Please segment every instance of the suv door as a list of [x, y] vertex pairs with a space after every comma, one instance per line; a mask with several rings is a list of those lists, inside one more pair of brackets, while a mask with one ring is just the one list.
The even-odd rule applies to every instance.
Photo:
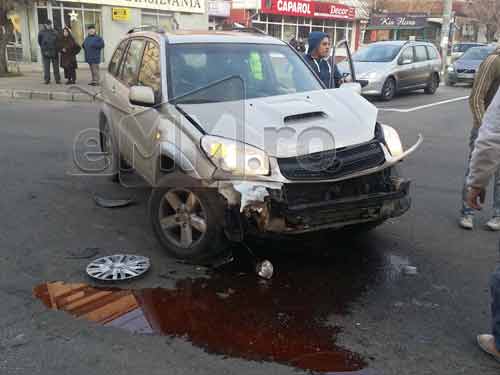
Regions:
[[416, 83], [416, 70], [414, 53], [414, 49], [411, 45], [407, 47], [404, 47], [398, 59], [398, 75], [397, 73], [398, 81], [398, 88], [403, 89], [414, 86]]
[[428, 84], [431, 74], [431, 64], [428, 56], [427, 49], [425, 45], [416, 45], [415, 48], [415, 59], [416, 85], [420, 86], [424, 86]]
[[129, 98], [130, 87], [136, 85], [138, 81], [138, 75], [145, 43], [144, 38], [134, 38], [131, 39], [126, 53], [122, 60], [121, 68], [114, 88], [116, 93], [116, 107], [119, 114], [115, 124], [118, 134], [118, 142], [121, 154], [129, 164], [134, 168], [133, 146], [134, 140], [131, 131], [136, 121], [135, 116], [138, 107], [131, 104]]

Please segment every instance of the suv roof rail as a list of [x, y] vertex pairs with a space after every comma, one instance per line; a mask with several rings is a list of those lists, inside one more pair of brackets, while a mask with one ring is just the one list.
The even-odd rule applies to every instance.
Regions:
[[251, 33], [256, 33], [264, 35], [268, 35], [264, 31], [254, 27], [243, 27], [231, 25], [229, 28], [223, 28], [224, 31], [235, 31]]
[[137, 27], [135, 27], [133, 28], [128, 31], [127, 34], [130, 34], [142, 31], [150, 31], [159, 33], [164, 34], [165, 32], [165, 30], [161, 27], [154, 25], [141, 25]]

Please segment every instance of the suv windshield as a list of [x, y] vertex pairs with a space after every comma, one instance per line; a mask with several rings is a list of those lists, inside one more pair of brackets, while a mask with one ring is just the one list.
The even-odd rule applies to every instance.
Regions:
[[[167, 61], [169, 82], [169, 95], [170, 99], [182, 97], [179, 101], [184, 103], [191, 102], [201, 103], [240, 100], [244, 98], [250, 98], [274, 96], [323, 89], [318, 80], [300, 57], [286, 45], [247, 44], [219, 43], [204, 44], [179, 44], [169, 45]], [[196, 95], [185, 95], [198, 89]], [[235, 77], [234, 81], [226, 79], [230, 77]], [[218, 81], [226, 81], [218, 86]]]
[[474, 47], [476, 48], [471, 48], [467, 50], [464, 54], [461, 59], [466, 60], [481, 60], [481, 61], [487, 58], [489, 54], [493, 53], [493, 49], [489, 48], [480, 48]]
[[378, 44], [374, 44], [363, 48], [353, 55], [353, 61], [364, 62], [389, 62], [393, 60], [397, 55], [401, 49], [401, 45], [391, 45], [383, 44], [385, 45]]

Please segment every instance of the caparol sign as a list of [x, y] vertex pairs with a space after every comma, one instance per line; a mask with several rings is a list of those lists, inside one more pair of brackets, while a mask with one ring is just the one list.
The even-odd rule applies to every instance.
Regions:
[[389, 13], [387, 14], [372, 15], [370, 22], [370, 27], [391, 28], [422, 28], [426, 26], [427, 22], [427, 14], [418, 14], [412, 13], [408, 14], [398, 13]]
[[262, 0], [261, 11], [265, 13], [289, 16], [318, 18], [344, 20], [355, 20], [355, 8], [349, 6], [324, 2], [301, 0]]
[[72, 2], [114, 6], [119, 7], [123, 7], [142, 8], [160, 10], [179, 12], [200, 13], [205, 13], [205, 0], [63, 0], [66, 2]]

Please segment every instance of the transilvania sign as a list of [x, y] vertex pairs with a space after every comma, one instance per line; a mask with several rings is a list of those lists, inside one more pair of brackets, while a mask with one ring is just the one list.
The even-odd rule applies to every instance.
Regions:
[[201, 13], [205, 13], [205, 0], [65, 0], [63, 1], [103, 5], [107, 5], [119, 7], [127, 7], [151, 9], [178, 12]]
[[331, 19], [344, 20], [355, 20], [355, 9], [356, 8], [340, 4], [335, 4], [324, 2], [301, 0], [262, 0], [262, 4], [261, 11], [264, 13], [291, 16]]
[[400, 13], [390, 13], [386, 14], [372, 15], [370, 22], [370, 27], [391, 28], [422, 28], [426, 26], [427, 22], [427, 14], [413, 13], [406, 14]]

